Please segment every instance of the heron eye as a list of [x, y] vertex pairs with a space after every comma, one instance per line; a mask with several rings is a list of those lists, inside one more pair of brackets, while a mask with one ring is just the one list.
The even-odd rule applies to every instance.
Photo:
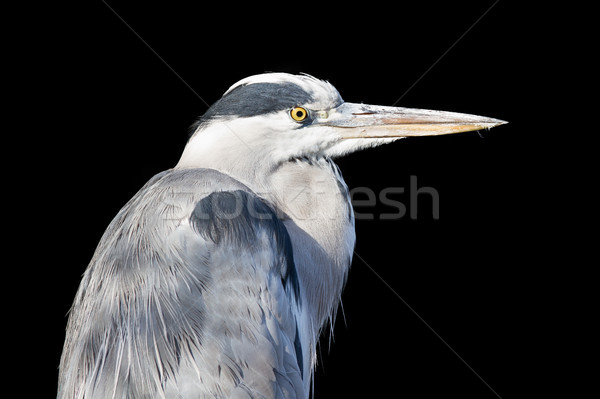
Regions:
[[292, 119], [298, 122], [300, 122], [306, 119], [308, 115], [308, 111], [304, 108], [300, 107], [294, 107], [290, 112]]

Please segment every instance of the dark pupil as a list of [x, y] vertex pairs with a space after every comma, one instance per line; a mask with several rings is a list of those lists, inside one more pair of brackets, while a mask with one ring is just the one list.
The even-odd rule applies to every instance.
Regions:
[[303, 117], [303, 112], [301, 111], [297, 111], [296, 114], [297, 117], [299, 118]]

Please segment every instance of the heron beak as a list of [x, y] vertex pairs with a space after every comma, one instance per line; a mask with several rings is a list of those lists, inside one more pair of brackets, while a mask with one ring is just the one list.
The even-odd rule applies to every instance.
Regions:
[[373, 138], [386, 138], [441, 135], [487, 129], [507, 123], [501, 120], [468, 114], [430, 110], [348, 103], [344, 103], [337, 108], [330, 110], [326, 118], [321, 121], [322, 125], [340, 128], [342, 139]]

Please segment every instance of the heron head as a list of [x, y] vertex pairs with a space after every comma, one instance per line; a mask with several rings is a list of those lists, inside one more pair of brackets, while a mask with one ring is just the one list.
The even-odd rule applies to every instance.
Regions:
[[251, 157], [257, 162], [278, 163], [301, 157], [337, 157], [362, 149], [391, 142], [405, 137], [449, 134], [490, 128], [505, 123], [496, 119], [459, 113], [351, 103], [344, 102], [336, 89], [330, 84], [308, 75], [294, 75], [283, 73], [268, 73], [248, 77], [231, 86], [225, 93], [199, 120], [178, 166], [201, 166], [201, 158], [232, 158], [228, 162], [240, 162], [245, 157]]

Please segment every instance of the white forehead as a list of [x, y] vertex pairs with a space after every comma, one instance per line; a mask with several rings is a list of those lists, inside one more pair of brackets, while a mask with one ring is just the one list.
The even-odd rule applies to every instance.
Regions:
[[309, 94], [315, 100], [311, 103], [317, 107], [325, 107], [332, 104], [340, 105], [343, 101], [337, 89], [327, 81], [321, 80], [307, 74], [295, 75], [284, 73], [265, 73], [247, 77], [232, 85], [224, 94], [224, 96], [237, 87], [247, 85], [259, 83], [290, 84], [294, 84], [300, 87]]

